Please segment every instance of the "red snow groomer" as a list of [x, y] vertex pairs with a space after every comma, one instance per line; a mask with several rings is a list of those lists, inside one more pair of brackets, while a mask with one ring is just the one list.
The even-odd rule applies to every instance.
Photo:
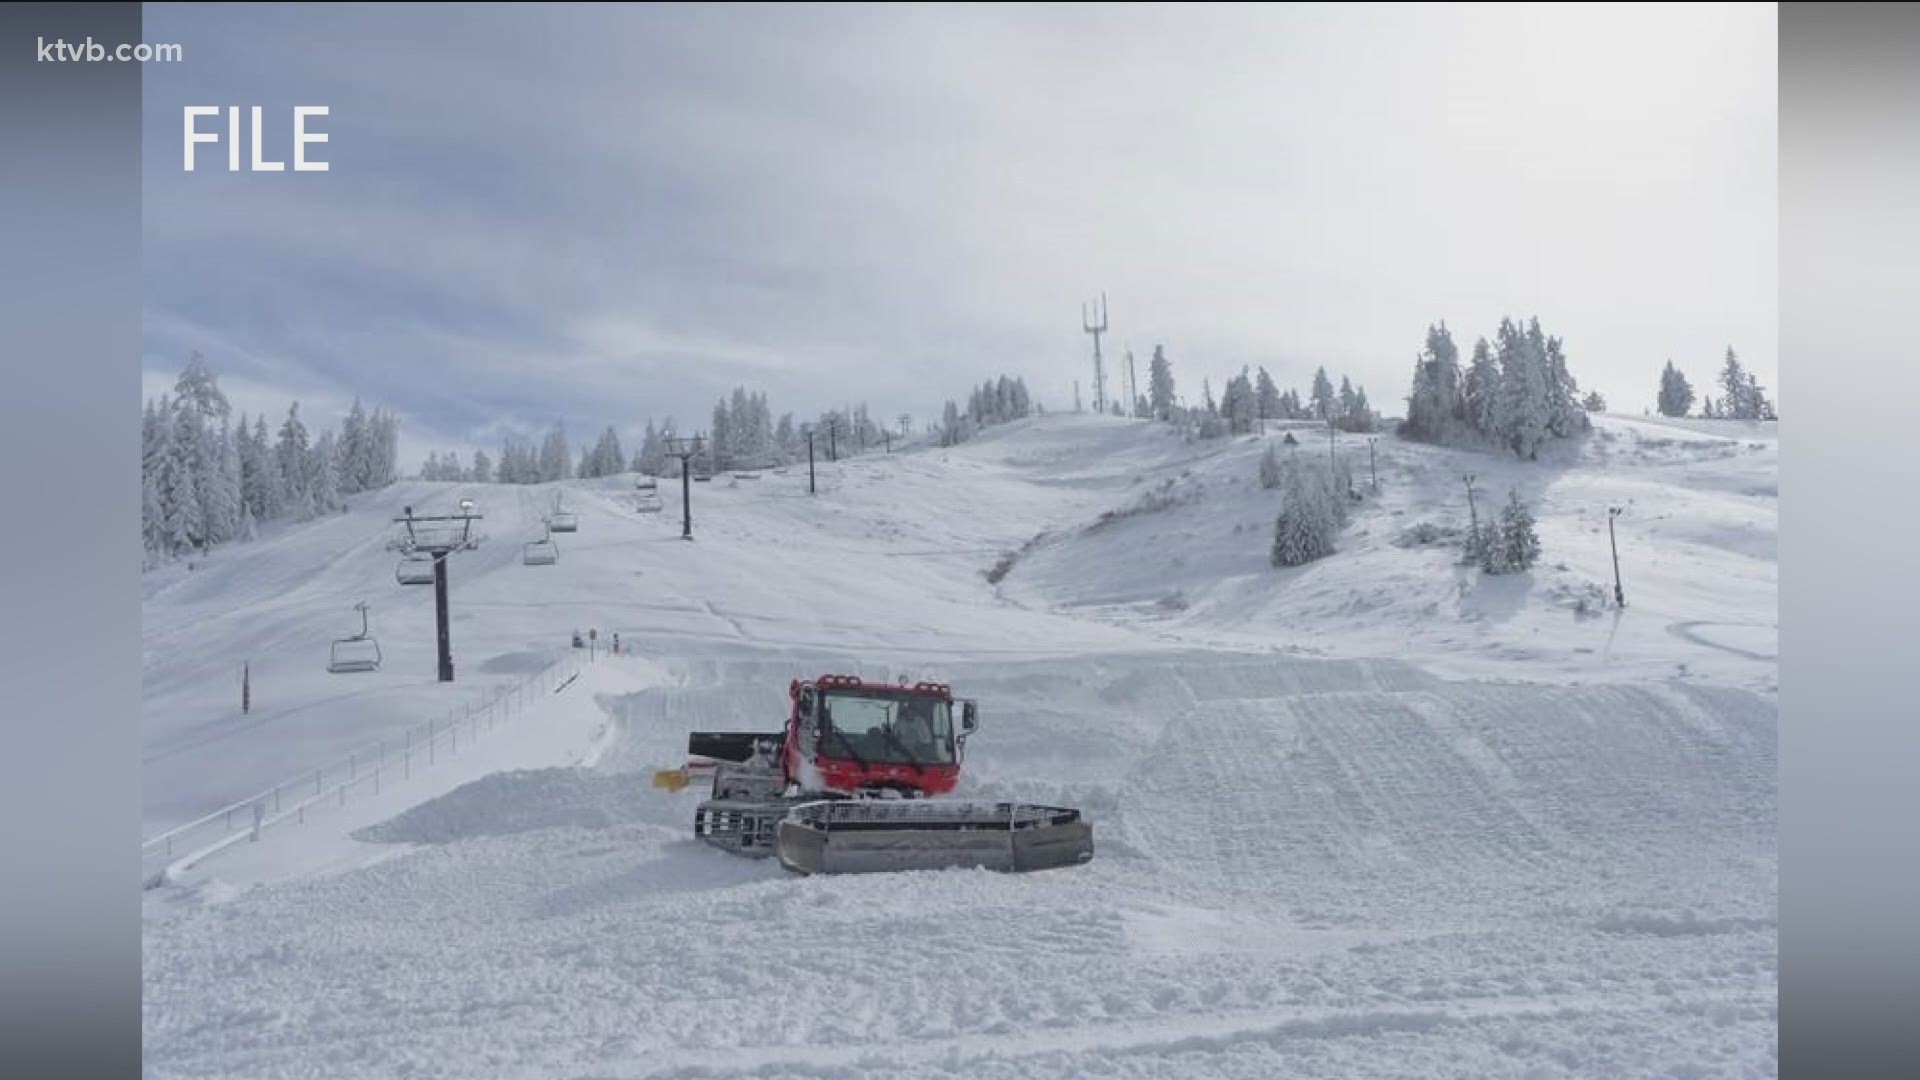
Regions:
[[946, 683], [892, 684], [836, 674], [789, 684], [790, 710], [785, 728], [777, 733], [693, 732], [689, 738], [690, 767], [656, 775], [658, 785], [679, 789], [704, 759], [714, 763], [711, 796], [696, 810], [695, 835], [729, 852], [756, 857], [776, 855], [788, 870], [806, 874], [976, 867], [1014, 872], [1086, 863], [1092, 856], [1092, 830], [1077, 810], [1029, 804], [942, 799], [959, 781], [966, 739], [978, 729], [976, 702], [956, 701]]

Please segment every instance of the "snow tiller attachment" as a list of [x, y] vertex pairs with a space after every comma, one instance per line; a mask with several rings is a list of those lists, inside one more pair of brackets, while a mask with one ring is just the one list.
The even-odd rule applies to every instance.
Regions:
[[754, 857], [777, 856], [790, 871], [807, 874], [974, 867], [1013, 872], [1077, 865], [1093, 857], [1092, 829], [1077, 810], [1028, 804], [941, 799], [958, 784], [965, 740], [978, 728], [975, 702], [961, 700], [957, 727], [950, 687], [936, 683], [889, 685], [832, 675], [790, 684], [791, 711], [784, 731], [768, 733], [696, 732], [689, 737], [690, 766], [655, 775], [656, 786], [679, 790], [704, 760], [712, 763], [712, 795], [696, 810], [695, 835], [722, 850]]

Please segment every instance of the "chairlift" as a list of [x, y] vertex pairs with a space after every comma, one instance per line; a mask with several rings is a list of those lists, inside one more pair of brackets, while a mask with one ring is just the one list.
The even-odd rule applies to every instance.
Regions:
[[425, 551], [411, 551], [402, 557], [396, 568], [396, 579], [399, 584], [408, 586], [431, 585], [435, 580], [435, 556]]
[[577, 532], [577, 517], [573, 512], [557, 511], [548, 518], [548, 525], [551, 532], [558, 533], [570, 533]]
[[658, 488], [658, 479], [652, 476], [641, 476], [636, 481], [636, 490], [643, 492], [656, 492]]
[[354, 605], [362, 617], [362, 629], [358, 634], [335, 640], [331, 643], [327, 670], [331, 673], [364, 673], [376, 671], [381, 667], [382, 655], [377, 640], [371, 635], [368, 623], [368, 605], [364, 601]]
[[636, 497], [635, 504], [635, 511], [642, 513], [656, 513], [663, 511], [663, 504], [661, 498], [654, 492], [645, 492]]
[[556, 564], [558, 557], [558, 548], [551, 538], [551, 527], [540, 540], [530, 541], [523, 546], [522, 560], [524, 565], [534, 566]]
[[757, 480], [761, 478], [760, 472], [756, 470], [743, 470], [734, 472], [735, 479], [740, 480]]

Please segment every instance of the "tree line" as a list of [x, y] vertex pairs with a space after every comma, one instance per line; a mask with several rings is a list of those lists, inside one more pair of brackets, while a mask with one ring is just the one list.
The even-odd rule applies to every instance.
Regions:
[[216, 375], [196, 353], [177, 379], [173, 392], [145, 402], [142, 427], [142, 538], [148, 566], [193, 551], [205, 552], [221, 543], [252, 538], [259, 524], [285, 519], [304, 520], [344, 508], [343, 496], [386, 486], [396, 479], [398, 420], [384, 411], [367, 412], [356, 398], [338, 434], [330, 429], [313, 437], [299, 415], [299, 402], [293, 402], [272, 436], [264, 413], [250, 421], [243, 413], [236, 418]]
[[[1699, 417], [1709, 419], [1776, 420], [1778, 413], [1753, 373], [1741, 364], [1734, 349], [1728, 346], [1723, 365], [1715, 380], [1723, 393], [1718, 403], [1710, 396], [1704, 397]], [[1690, 416], [1695, 400], [1695, 391], [1688, 379], [1669, 359], [1661, 374], [1657, 398], [1657, 408], [1662, 415], [1677, 418]]]
[[1402, 436], [1422, 441], [1445, 442], [1469, 435], [1498, 443], [1523, 459], [1536, 460], [1539, 449], [1550, 440], [1574, 436], [1590, 430], [1589, 406], [1597, 402], [1580, 398], [1577, 382], [1569, 369], [1561, 339], [1544, 333], [1536, 317], [1523, 324], [1503, 318], [1492, 342], [1479, 337], [1467, 367], [1461, 368], [1458, 348], [1444, 322], [1429, 327], [1425, 348], [1418, 354], [1405, 418], [1397, 429]]

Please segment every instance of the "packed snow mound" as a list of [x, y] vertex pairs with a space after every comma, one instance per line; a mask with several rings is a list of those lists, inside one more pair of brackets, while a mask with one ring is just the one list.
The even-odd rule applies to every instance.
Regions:
[[645, 823], [681, 825], [678, 814], [663, 822], [659, 813], [647, 814], [652, 794], [648, 776], [637, 772], [600, 775], [576, 767], [499, 772], [464, 785], [450, 793], [414, 807], [389, 820], [354, 833], [355, 839], [378, 843], [420, 843], [443, 844], [474, 837], [499, 836], [552, 828], [602, 828], [623, 824]]

